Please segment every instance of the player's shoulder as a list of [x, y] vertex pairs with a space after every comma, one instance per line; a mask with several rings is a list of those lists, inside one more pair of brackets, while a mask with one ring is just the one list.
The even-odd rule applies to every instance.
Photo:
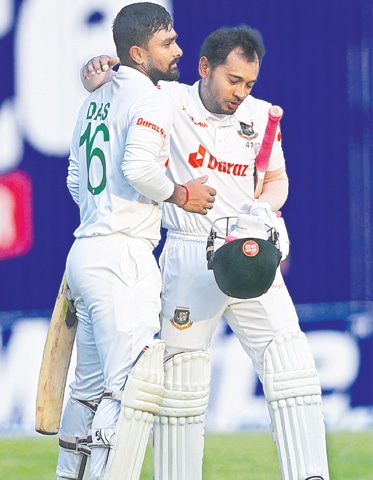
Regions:
[[[131, 98], [132, 108], [136, 110], [143, 109], [151, 111], [158, 110], [167, 114], [170, 114], [173, 109], [173, 105], [169, 95], [168, 95], [158, 87], [156, 88], [153, 84], [137, 82], [131, 90]], [[124, 96], [128, 97], [128, 92], [126, 89], [123, 93]]]
[[[131, 94], [130, 97], [137, 100], [140, 98], [151, 98], [155, 101], [168, 101], [168, 98], [166, 94], [159, 86], [155, 86], [153, 82], [145, 75], [135, 69], [125, 66], [120, 66], [120, 67], [115, 77], [115, 80], [112, 85], [111, 82], [106, 84], [113, 87], [113, 92], [118, 93], [128, 98], [129, 97], [128, 93], [130, 90]], [[118, 83], [119, 89], [115, 85], [115, 81]]]
[[176, 81], [169, 82], [165, 81], [160, 81], [159, 84], [159, 89], [166, 94], [173, 98], [178, 98], [183, 95], [188, 93], [190, 88], [191, 87], [187, 85]]

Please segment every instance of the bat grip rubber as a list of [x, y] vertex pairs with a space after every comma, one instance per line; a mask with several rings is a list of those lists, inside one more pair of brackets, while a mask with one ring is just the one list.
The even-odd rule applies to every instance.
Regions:
[[256, 167], [258, 171], [264, 172], [267, 170], [270, 156], [272, 149], [277, 129], [279, 122], [283, 115], [283, 111], [281, 107], [275, 105], [270, 108], [268, 115], [268, 119], [261, 147], [259, 151], [258, 155], [256, 159]]

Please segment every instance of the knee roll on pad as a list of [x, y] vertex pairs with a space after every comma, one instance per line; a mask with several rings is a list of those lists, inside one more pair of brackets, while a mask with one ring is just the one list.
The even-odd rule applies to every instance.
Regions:
[[200, 480], [202, 476], [202, 465], [204, 442], [204, 420], [209, 398], [210, 374], [210, 366], [209, 355], [206, 351], [183, 352], [167, 359], [164, 365], [165, 375], [165, 392], [159, 413], [155, 418], [153, 430], [153, 436], [155, 480]]
[[325, 429], [322, 408], [321, 389], [313, 357], [308, 344], [305, 334], [301, 332], [295, 332], [275, 338], [268, 346], [264, 355], [264, 366], [263, 385], [271, 419], [271, 423], [273, 438], [276, 443], [282, 474], [282, 480], [296, 480], [310, 478], [320, 478], [324, 480], [329, 480], [325, 438]]
[[108, 440], [110, 450], [103, 480], [139, 480], [148, 440], [154, 417], [158, 412], [164, 392], [164, 378], [163, 361], [165, 345], [163, 341], [157, 341], [143, 353], [128, 376], [123, 391], [112, 396], [121, 402], [121, 408], [118, 421], [112, 434]]

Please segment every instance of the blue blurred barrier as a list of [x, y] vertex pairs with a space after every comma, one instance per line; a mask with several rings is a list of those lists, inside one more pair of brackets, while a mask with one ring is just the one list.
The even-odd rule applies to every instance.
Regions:
[[[302, 304], [297, 306], [302, 327], [308, 337], [317, 365], [324, 394], [324, 408], [326, 424], [329, 430], [365, 430], [373, 428], [372, 348], [373, 344], [373, 302], [340, 302], [342, 303]], [[36, 392], [40, 363], [51, 312], [43, 310], [32, 312], [0, 312], [0, 325], [2, 340], [0, 352], [0, 378], [3, 391], [0, 407], [0, 434], [32, 434], [34, 430], [34, 416]], [[211, 348], [212, 362], [212, 386], [206, 426], [208, 431], [226, 432], [253, 429], [268, 429], [269, 419], [261, 386], [252, 368], [251, 363], [227, 325], [222, 318]], [[68, 381], [72, 381], [75, 358], [74, 351]]]

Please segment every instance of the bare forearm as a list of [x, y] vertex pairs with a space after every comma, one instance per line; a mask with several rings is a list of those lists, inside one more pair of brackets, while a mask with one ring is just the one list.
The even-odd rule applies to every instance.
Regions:
[[98, 88], [102, 85], [109, 82], [115, 76], [115, 72], [111, 70], [100, 75], [96, 75], [85, 78], [82, 73], [81, 75], [81, 79], [83, 86], [88, 92], [92, 92]]

